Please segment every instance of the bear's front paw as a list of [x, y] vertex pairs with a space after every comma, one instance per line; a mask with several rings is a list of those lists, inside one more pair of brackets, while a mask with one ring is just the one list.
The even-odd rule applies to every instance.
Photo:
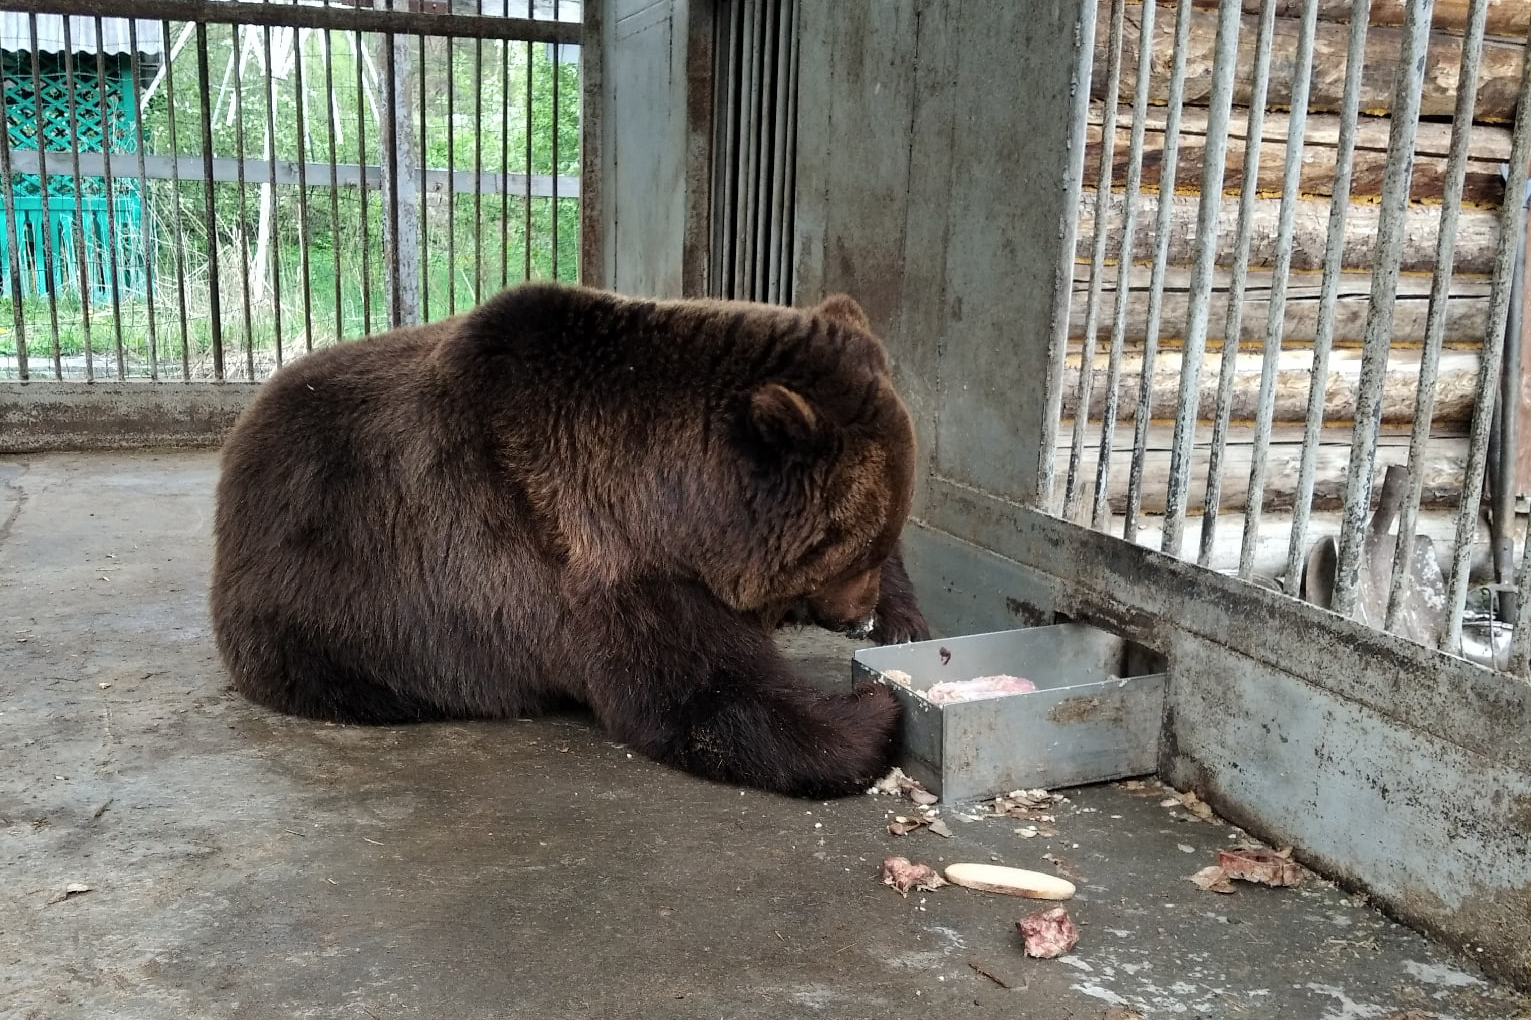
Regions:
[[912, 605], [878, 605], [874, 625], [869, 636], [877, 645], [887, 645], [929, 640], [932, 635], [929, 625], [918, 608]]

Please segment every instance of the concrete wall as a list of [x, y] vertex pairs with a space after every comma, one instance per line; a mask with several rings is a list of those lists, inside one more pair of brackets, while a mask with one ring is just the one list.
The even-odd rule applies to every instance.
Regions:
[[1048, 517], [1033, 509], [1048, 413], [1048, 355], [1056, 268], [1070, 250], [1059, 229], [1067, 210], [1069, 112], [1079, 0], [847, 0], [804, 6], [799, 185], [799, 303], [842, 289], [861, 299], [890, 346], [924, 446], [924, 483], [908, 538], [910, 566], [935, 625], [947, 634], [1049, 622], [1058, 617], [1088, 619], [1168, 656], [1171, 682], [1160, 772], [1182, 788], [1194, 788], [1232, 819], [1274, 842], [1295, 844], [1302, 859], [1373, 896], [1395, 914], [1470, 951], [1494, 973], [1531, 985], [1531, 685], [1364, 627], [1283, 596]]
[[44, 381], [27, 383], [0, 381], [0, 453], [25, 453], [49, 450], [102, 450], [153, 447], [195, 447], [220, 445], [238, 416], [256, 394], [258, 383], [105, 382], [85, 383]]

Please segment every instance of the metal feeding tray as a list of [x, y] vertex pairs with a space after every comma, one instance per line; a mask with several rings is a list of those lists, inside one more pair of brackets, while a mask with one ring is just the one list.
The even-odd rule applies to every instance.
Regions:
[[[1164, 671], [1128, 676], [1136, 649], [1123, 638], [1084, 623], [1070, 623], [863, 649], [853, 659], [854, 678], [886, 684], [905, 708], [899, 763], [906, 773], [949, 802], [974, 801], [1018, 789], [1068, 787], [1152, 773], [1156, 770], [1166, 687]], [[1037, 690], [975, 700], [933, 704], [923, 693], [936, 683], [1007, 674], [1031, 681]], [[908, 684], [888, 676], [890, 670], [910, 675]]]

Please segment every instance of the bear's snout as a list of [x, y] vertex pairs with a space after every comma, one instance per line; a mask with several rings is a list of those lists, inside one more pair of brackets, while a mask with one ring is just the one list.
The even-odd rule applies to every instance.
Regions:
[[869, 633], [880, 592], [880, 569], [873, 569], [830, 584], [807, 598], [808, 611], [815, 624], [830, 630], [846, 633], [854, 637]]

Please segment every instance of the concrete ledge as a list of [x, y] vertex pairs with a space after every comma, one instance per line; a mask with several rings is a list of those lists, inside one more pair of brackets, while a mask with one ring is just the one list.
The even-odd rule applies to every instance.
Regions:
[[1392, 914], [1474, 956], [1491, 974], [1531, 989], [1531, 770], [1531, 683], [1371, 629], [1274, 592], [1076, 526], [945, 480], [934, 479], [925, 519], [906, 530], [906, 558], [934, 626], [945, 634], [1036, 624], [1063, 617], [1088, 620], [1168, 655], [1171, 685], [1159, 774], [1181, 789], [1193, 788], [1227, 818], [1275, 844], [1292, 844], [1305, 862], [1349, 887], [1364, 890]]
[[139, 381], [118, 382], [12, 381], [0, 383], [0, 453], [30, 453], [60, 450], [107, 450], [153, 447], [214, 447], [220, 445], [236, 420], [258, 390], [259, 383], [163, 382]]

